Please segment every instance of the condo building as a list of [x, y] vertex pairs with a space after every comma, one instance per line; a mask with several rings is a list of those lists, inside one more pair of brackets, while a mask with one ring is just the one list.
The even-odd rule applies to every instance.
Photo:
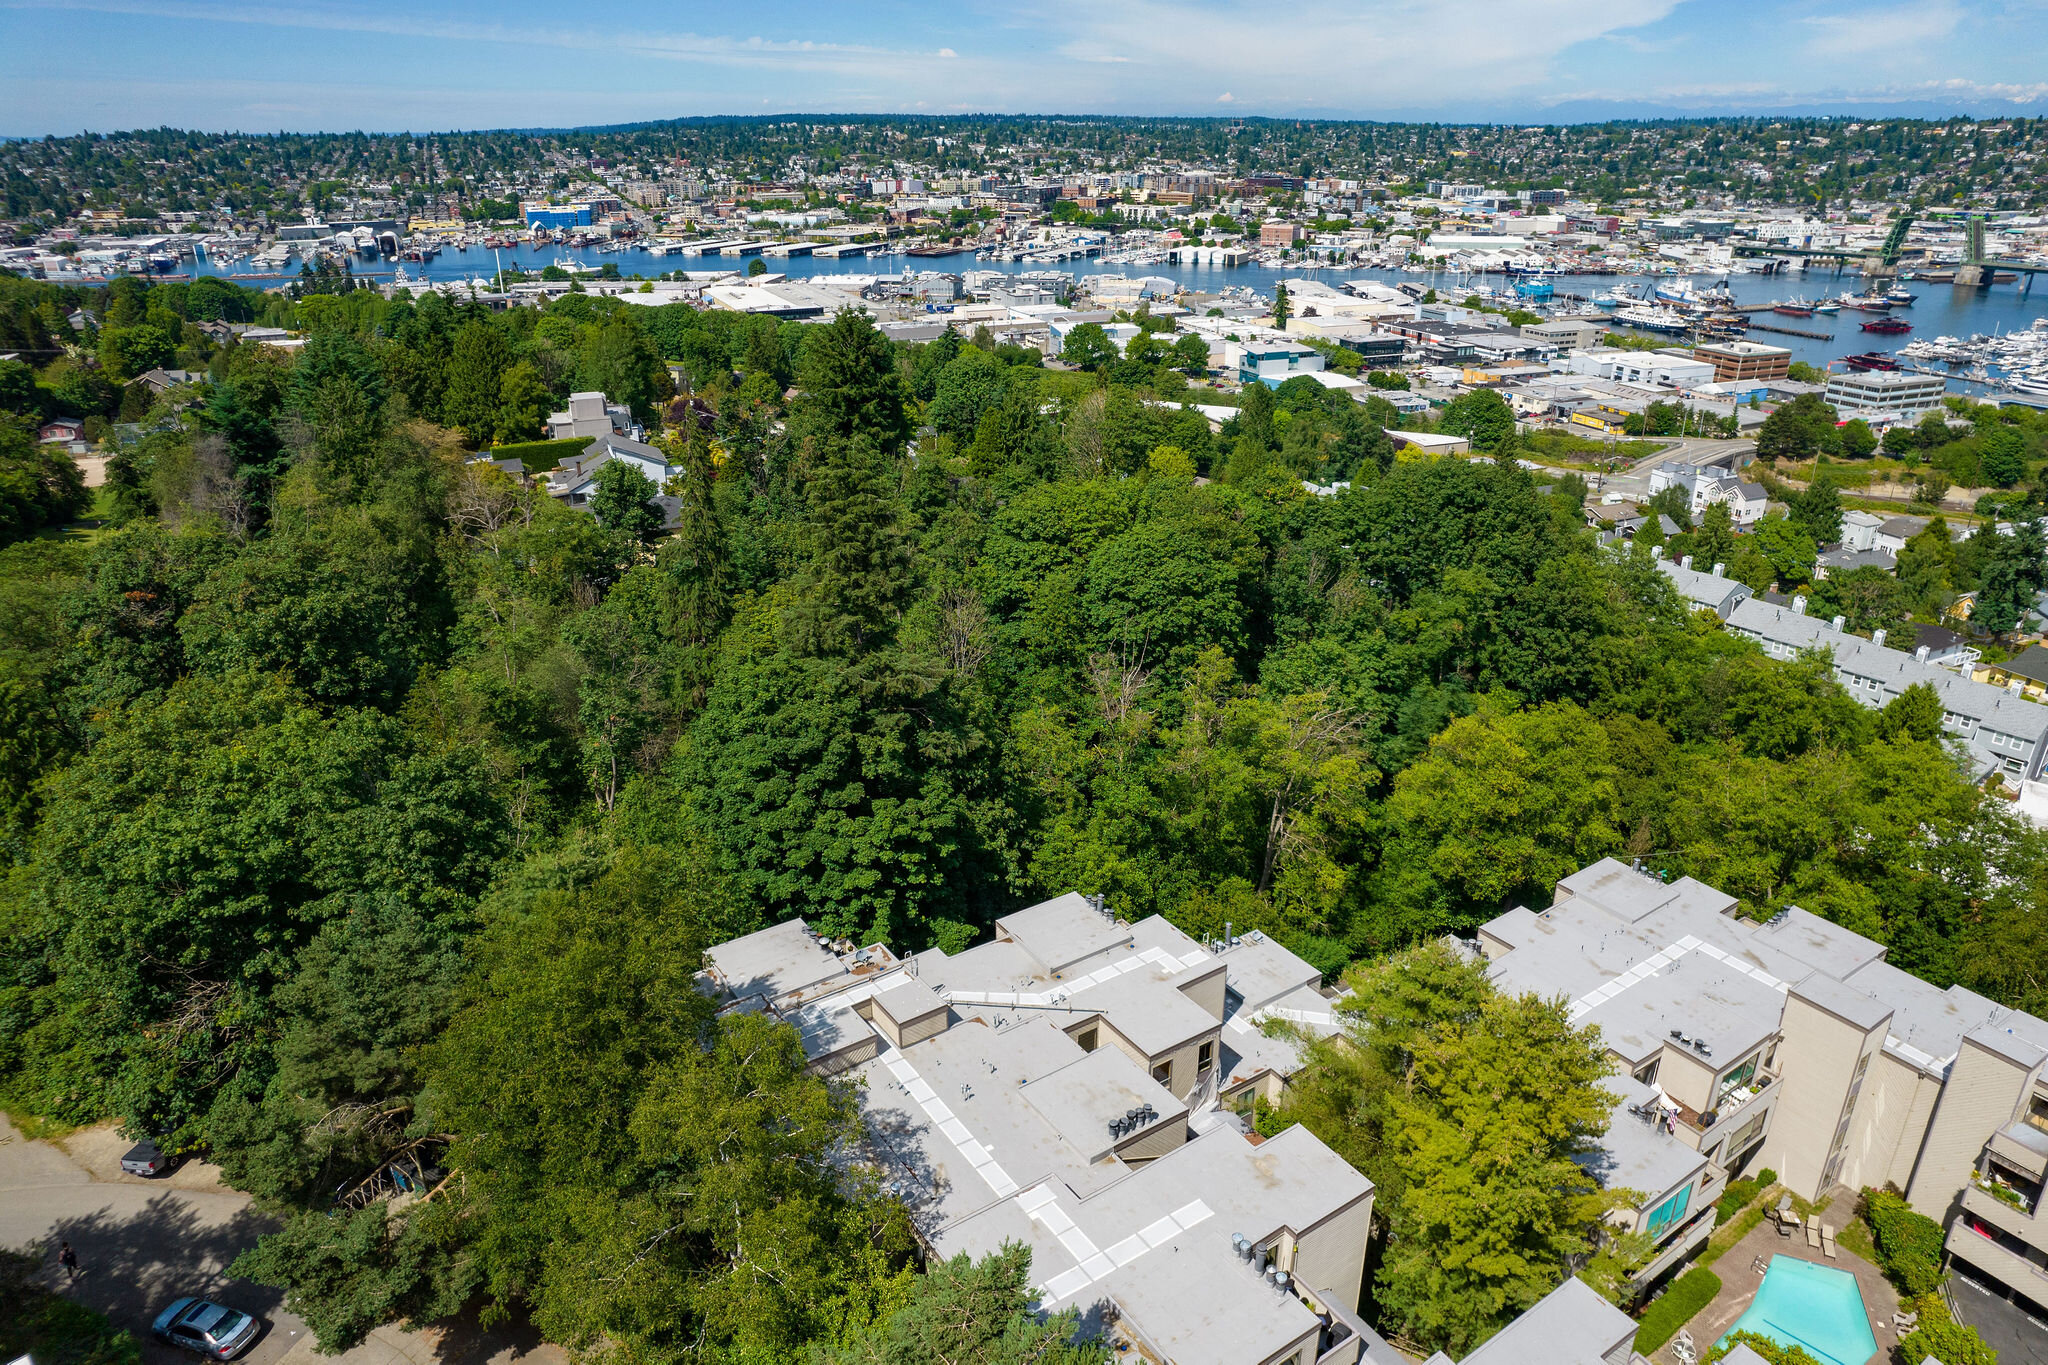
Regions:
[[1922, 1213], [1945, 1223], [1950, 1253], [2033, 1304], [2048, 1305], [2048, 1222], [2038, 1217], [2048, 1151], [2048, 1023], [1957, 986], [1940, 989], [1885, 962], [1885, 946], [1802, 910], [1789, 908], [1762, 922], [1737, 915], [1737, 899], [1688, 877], [1671, 881], [1609, 858], [1561, 880], [1549, 910], [1510, 909], [1481, 928], [1478, 943], [1503, 989], [1566, 996], [1573, 1021], [1597, 1028], [1619, 1074], [1636, 1084], [1620, 1111], [1696, 1151], [1703, 1163], [1690, 1172], [1658, 1164], [1611, 1183], [1651, 1193], [1642, 1227], [1662, 1239], [1654, 1276], [1683, 1258], [1666, 1254], [1675, 1240], [1705, 1239], [1695, 1225], [1730, 1176], [1770, 1166], [1788, 1188], [1812, 1199], [1834, 1190], [1893, 1185]]

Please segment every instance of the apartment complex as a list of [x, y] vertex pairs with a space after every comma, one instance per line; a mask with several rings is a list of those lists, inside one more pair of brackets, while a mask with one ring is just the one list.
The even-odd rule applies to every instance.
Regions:
[[1511, 909], [1480, 929], [1479, 945], [1503, 989], [1566, 996], [1573, 1021], [1595, 1027], [1623, 1077], [1621, 1114], [1694, 1150], [1702, 1160], [1689, 1172], [1651, 1152], [1656, 1164], [1611, 1182], [1650, 1192], [1644, 1227], [1659, 1239], [1657, 1274], [1676, 1261], [1670, 1246], [1693, 1239], [1692, 1220], [1711, 1222], [1710, 1202], [1731, 1175], [1769, 1166], [1792, 1191], [1814, 1198], [1833, 1188], [1895, 1185], [1920, 1212], [1949, 1223], [1948, 1248], [1956, 1256], [2035, 1303], [2048, 1305], [2048, 1224], [2038, 1214], [2048, 1164], [2048, 1023], [1956, 986], [1941, 990], [1886, 963], [1884, 946], [1794, 907], [1761, 922], [1737, 916], [1737, 899], [1687, 877], [1671, 882], [1607, 858], [1560, 881], [1550, 910]]
[[1693, 349], [1692, 356], [1713, 365], [1713, 383], [1729, 383], [1783, 379], [1788, 375], [1791, 353], [1788, 348], [1749, 341], [1701, 343]]
[[1685, 556], [1675, 564], [1661, 557], [1662, 546], [1653, 551], [1658, 557], [1658, 566], [1685, 599], [1696, 609], [1710, 610], [1725, 623], [1739, 603], [1753, 596], [1753, 592], [1746, 584], [1725, 576], [1725, 564], [1715, 563], [1710, 572], [1701, 572], [1694, 568], [1693, 556]]
[[1031, 1245], [1043, 1306], [1075, 1309], [1110, 1341], [1186, 1365], [1344, 1365], [1395, 1358], [1357, 1316], [1374, 1187], [1302, 1126], [1255, 1144], [1229, 1104], [1276, 1090], [1296, 1062], [1293, 1044], [1265, 1036], [1259, 1021], [1276, 1016], [1320, 1032], [1337, 1027], [1317, 971], [1258, 933], [1201, 944], [1157, 916], [1126, 924], [1086, 897], [1070, 894], [998, 920], [996, 940], [951, 956], [937, 949], [900, 960], [884, 947], [824, 941], [797, 919], [711, 949], [699, 982], [725, 1009], [765, 1011], [796, 1026], [815, 1072], [858, 1078], [869, 1139], [862, 1155], [904, 1202], [930, 1254], [984, 1256], [1015, 1240]]
[[1865, 706], [1882, 707], [1916, 683], [1932, 686], [1943, 700], [1945, 728], [1964, 743], [1980, 775], [1997, 772], [2015, 782], [2036, 779], [2048, 754], [2048, 707], [2024, 698], [2018, 682], [2005, 689], [1965, 678], [1930, 662], [1925, 647], [1910, 654], [1887, 647], [1881, 630], [1868, 639], [1848, 633], [1842, 616], [1825, 622], [1806, 615], [1806, 598], [1796, 595], [1786, 607], [1752, 597], [1738, 602], [1726, 618], [1728, 630], [1758, 642], [1773, 658], [1790, 659], [1809, 649], [1830, 650], [1836, 679]]

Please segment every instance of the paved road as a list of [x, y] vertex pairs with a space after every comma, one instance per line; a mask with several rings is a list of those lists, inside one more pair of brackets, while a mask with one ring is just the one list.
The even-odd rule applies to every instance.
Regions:
[[2048, 1323], [2030, 1305], [2009, 1298], [1995, 1289], [1952, 1271], [1948, 1288], [1959, 1319], [1977, 1330], [1997, 1353], [2001, 1365], [2048, 1365]]
[[[198, 1357], [159, 1344], [148, 1335], [149, 1323], [167, 1302], [184, 1294], [203, 1294], [257, 1315], [268, 1323], [264, 1335], [241, 1360], [246, 1365], [312, 1365], [315, 1360], [354, 1365], [566, 1365], [566, 1354], [525, 1331], [478, 1332], [461, 1326], [412, 1333], [382, 1328], [361, 1346], [338, 1357], [315, 1356], [312, 1338], [301, 1320], [283, 1308], [281, 1292], [227, 1276], [227, 1265], [275, 1223], [250, 1207], [249, 1197], [221, 1186], [209, 1167], [191, 1166], [168, 1179], [147, 1181], [118, 1172], [118, 1150], [126, 1145], [107, 1128], [83, 1131], [61, 1144], [27, 1141], [0, 1115], [0, 1245], [19, 1248], [40, 1244], [48, 1254], [46, 1281], [107, 1314], [144, 1342], [144, 1365], [196, 1365]], [[69, 1286], [54, 1259], [59, 1240], [68, 1240], [77, 1252], [82, 1274]]]

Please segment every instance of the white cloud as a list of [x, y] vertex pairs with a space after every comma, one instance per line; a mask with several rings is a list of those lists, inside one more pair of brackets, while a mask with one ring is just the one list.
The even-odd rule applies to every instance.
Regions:
[[[1878, 0], [1874, 11], [1847, 10], [1854, 0], [1776, 0], [1732, 28], [1719, 6], [1650, 0], [1295, 0], [1283, 20], [1236, 0], [1048, 0], [1024, 12], [978, 0], [937, 10], [894, 33], [821, 6], [795, 37], [769, 38], [737, 26], [768, 23], [755, 12], [626, 0], [597, 25], [573, 8], [543, 8], [534, 0], [395, 8], [333, 0], [0, 0], [20, 20], [13, 64], [0, 52], [0, 131], [29, 134], [86, 126], [358, 126], [367, 114], [391, 127], [476, 127], [613, 122], [754, 108], [885, 113], [924, 99], [931, 107], [1020, 112], [1241, 113], [1521, 119], [1549, 108], [1568, 118], [1818, 105], [1850, 112], [1873, 102], [1931, 101], [1966, 109], [2038, 105], [2045, 25], [2017, 21], [2016, 10], [2042, 0]], [[182, 80], [156, 87], [116, 70], [97, 83], [54, 80], [19, 53], [40, 50], [33, 11], [68, 44], [99, 29], [132, 47], [150, 34], [233, 24], [261, 37], [222, 42], [215, 66], [188, 60]], [[296, 29], [321, 45], [374, 55], [380, 98], [350, 103], [322, 71], [239, 100], [204, 92], [242, 88], [251, 49]], [[711, 32], [672, 31], [677, 13]], [[1778, 42], [1753, 42], [1758, 27], [1775, 29]], [[1740, 71], [1723, 84], [1691, 78]]]
[[1842, 14], [1809, 16], [1802, 21], [1810, 35], [1807, 45], [1808, 51], [1828, 57], [1920, 56], [1926, 45], [1948, 38], [1963, 20], [1961, 9], [1953, 0], [1910, 0], [1889, 8], [1858, 8]]

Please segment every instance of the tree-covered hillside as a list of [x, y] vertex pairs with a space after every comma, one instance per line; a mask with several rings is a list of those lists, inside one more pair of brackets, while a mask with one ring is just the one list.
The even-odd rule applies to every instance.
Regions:
[[[1164, 347], [1072, 371], [968, 337], [892, 345], [858, 312], [814, 326], [574, 295], [510, 314], [358, 293], [290, 301], [159, 287], [71, 294], [14, 281], [0, 303], [54, 353], [0, 375], [10, 421], [130, 403], [93, 540], [13, 532], [0, 555], [0, 963], [0, 1092], [10, 1106], [79, 1122], [109, 1116], [205, 1153], [289, 1221], [243, 1268], [289, 1285], [325, 1344], [476, 1301], [529, 1310], [555, 1339], [644, 1361], [900, 1358], [944, 1297], [1017, 1288], [1014, 1265], [939, 1284], [916, 1279], [902, 1210], [832, 1161], [857, 1112], [843, 1088], [808, 1076], [792, 1032], [712, 1014], [691, 983], [705, 946], [790, 917], [902, 950], [974, 942], [998, 914], [1067, 889], [1104, 894], [1121, 915], [1161, 914], [1196, 935], [1261, 927], [1327, 971], [1474, 926], [1603, 854], [1721, 885], [1759, 917], [1793, 902], [1883, 940], [1907, 971], [2046, 1010], [2048, 840], [1970, 782], [1920, 696], [1867, 711], [1815, 659], [1780, 664], [1687, 612], [1645, 553], [1598, 550], [1569, 481], [1547, 487], [1511, 461], [1397, 457], [1377, 407], [1303, 386], [1259, 389], [1214, 433]], [[592, 515], [464, 456], [480, 442], [534, 435], [533, 412], [586, 385], [632, 404], [680, 471], [667, 488], [608, 474]], [[456, 1174], [430, 1202], [333, 1213], [337, 1194], [405, 1151]], [[203, 381], [136, 398], [105, 337], [169, 346]], [[199, 309], [269, 314], [309, 333], [298, 352], [210, 343]]]

